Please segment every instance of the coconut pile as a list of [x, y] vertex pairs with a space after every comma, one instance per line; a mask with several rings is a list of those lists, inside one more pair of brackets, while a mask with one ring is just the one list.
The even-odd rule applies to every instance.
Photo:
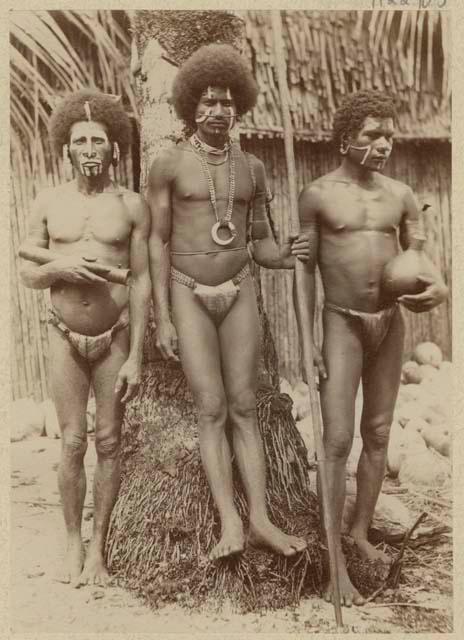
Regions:
[[[433, 342], [422, 342], [415, 347], [410, 360], [406, 361], [403, 366], [400, 386], [391, 429], [388, 452], [387, 471], [389, 477], [397, 479], [401, 485], [417, 485], [435, 487], [446, 485], [451, 477], [451, 461], [452, 439], [451, 419], [452, 363], [443, 359], [441, 349]], [[286, 379], [280, 378], [280, 392], [289, 395], [293, 402], [292, 413], [307, 448], [310, 464], [314, 464], [314, 439], [310, 410], [308, 385], [300, 380], [293, 388]], [[352, 450], [347, 466], [348, 477], [355, 475], [357, 463], [362, 447], [362, 442], [359, 432], [359, 423], [362, 407], [362, 393], [360, 389], [356, 402], [356, 426]]]
[[451, 409], [452, 403], [452, 363], [443, 359], [440, 348], [432, 342], [424, 342], [417, 345], [410, 360], [403, 365], [401, 382], [391, 430], [387, 461], [389, 477], [398, 478], [400, 483], [434, 487], [447, 485], [451, 477], [452, 423]]

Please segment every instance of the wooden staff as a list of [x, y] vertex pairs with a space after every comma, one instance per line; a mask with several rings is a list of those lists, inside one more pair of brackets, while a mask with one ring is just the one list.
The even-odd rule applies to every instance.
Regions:
[[[309, 315], [302, 293], [305, 287], [304, 265], [296, 258], [295, 264], [296, 306], [301, 334], [304, 367], [308, 384], [316, 454], [319, 472], [323, 515], [328, 547], [331, 580], [333, 588], [334, 605], [336, 622], [338, 627], [343, 627], [340, 597], [336, 542], [334, 536], [332, 512], [328, 494], [328, 485], [325, 452], [322, 437], [322, 424], [319, 406], [316, 382], [314, 374], [313, 353], [313, 347]], [[280, 11], [271, 11], [276, 66], [283, 124], [284, 140], [290, 199], [290, 229], [292, 234], [298, 234], [300, 230], [297, 199], [296, 171], [293, 144], [293, 130], [287, 96], [288, 92], [286, 72], [286, 64], [284, 58], [285, 45], [283, 40]]]
[[[130, 269], [124, 269], [98, 263], [93, 259], [81, 258], [84, 262], [87, 269], [92, 272], [102, 277], [110, 282], [118, 284], [127, 285], [130, 277]], [[22, 245], [18, 252], [21, 258], [34, 262], [40, 265], [46, 264], [53, 261], [71, 257], [71, 255], [55, 253], [47, 249], [33, 246]]]

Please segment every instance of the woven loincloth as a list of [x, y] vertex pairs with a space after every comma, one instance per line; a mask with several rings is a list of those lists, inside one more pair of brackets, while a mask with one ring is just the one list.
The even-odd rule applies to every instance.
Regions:
[[54, 326], [63, 333], [70, 343], [83, 358], [89, 362], [94, 362], [103, 356], [109, 349], [115, 333], [129, 325], [129, 312], [128, 307], [124, 307], [116, 323], [108, 330], [98, 335], [94, 336], [85, 335], [71, 330], [67, 326], [58, 315], [53, 308], [48, 308], [48, 323]]
[[249, 265], [247, 263], [233, 278], [215, 286], [204, 285], [197, 282], [192, 278], [172, 267], [171, 268], [171, 279], [192, 289], [195, 295], [206, 309], [215, 324], [220, 324], [224, 319], [236, 300], [240, 290], [239, 285], [250, 273]]

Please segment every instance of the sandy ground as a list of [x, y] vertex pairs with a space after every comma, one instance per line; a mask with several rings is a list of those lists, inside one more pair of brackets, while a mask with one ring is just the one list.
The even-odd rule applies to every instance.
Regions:
[[[111, 632], [116, 633], [232, 633], [302, 633], [334, 631], [334, 608], [317, 598], [305, 599], [298, 607], [243, 615], [236, 613], [226, 606], [219, 610], [212, 603], [202, 611], [193, 612], [176, 605], [169, 605], [157, 611], [152, 611], [127, 592], [117, 587], [102, 588], [90, 587], [75, 589], [53, 580], [59, 569], [64, 550], [63, 524], [56, 484], [56, 469], [60, 448], [60, 440], [37, 437], [11, 445], [12, 492], [11, 497], [11, 611], [10, 625], [12, 633], [85, 633]], [[395, 632], [403, 630], [393, 620], [393, 611], [389, 607], [371, 603], [361, 608], [344, 609], [344, 624], [353, 632]], [[92, 522], [92, 499], [91, 482], [95, 461], [94, 445], [91, 441], [86, 457], [88, 492], [84, 517], [84, 537], [89, 538]], [[444, 609], [450, 604], [430, 593], [430, 602]]]

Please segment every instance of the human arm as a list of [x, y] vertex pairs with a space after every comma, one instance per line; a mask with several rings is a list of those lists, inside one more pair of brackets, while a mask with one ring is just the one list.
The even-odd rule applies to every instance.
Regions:
[[267, 195], [265, 171], [263, 163], [253, 156], [249, 158], [253, 165], [256, 181], [256, 191], [253, 203], [253, 217], [251, 230], [253, 259], [262, 266], [272, 269], [294, 269], [296, 257], [304, 262], [308, 259], [308, 245], [307, 238], [303, 235], [290, 234], [281, 247], [276, 243], [269, 222], [266, 210], [266, 201]]
[[[404, 295], [397, 299], [409, 310], [418, 313], [430, 310], [444, 301], [448, 295], [448, 289], [441, 275], [436, 267], [430, 262], [430, 273], [424, 274], [417, 277], [425, 285], [425, 289], [421, 293], [412, 295]], [[405, 187], [403, 202], [403, 215], [400, 223], [399, 234], [400, 245], [403, 249], [407, 249], [410, 245], [413, 238], [419, 236], [425, 237], [425, 233], [423, 221], [423, 215], [419, 208], [417, 201], [412, 191], [409, 187]]]
[[130, 241], [129, 255], [131, 274], [129, 297], [130, 323], [130, 350], [126, 361], [119, 371], [114, 392], [119, 393], [125, 384], [125, 392], [121, 402], [127, 402], [133, 398], [139, 387], [141, 376], [144, 337], [148, 320], [149, 306], [151, 294], [151, 286], [148, 262], [148, 240], [150, 225], [150, 219], [148, 207], [142, 197], [137, 194], [131, 194], [125, 197], [126, 205], [131, 217], [132, 227]]
[[[303, 189], [299, 197], [298, 204], [300, 227], [309, 242], [309, 258], [304, 264], [301, 278], [303, 285], [300, 290], [296, 285], [296, 278], [294, 279], [293, 290], [296, 309], [296, 316], [300, 334], [309, 328], [310, 335], [313, 345], [313, 359], [320, 377], [327, 378], [327, 374], [321, 353], [314, 341], [313, 333], [314, 324], [316, 293], [316, 270], [319, 246], [319, 216], [320, 202], [317, 188], [310, 185]], [[302, 327], [298, 310], [299, 301], [308, 311], [309, 327]]]
[[171, 189], [175, 174], [176, 159], [174, 150], [168, 150], [160, 155], [153, 163], [149, 174], [147, 195], [151, 216], [151, 228], [148, 246], [154, 305], [154, 311], [156, 327], [156, 343], [164, 359], [179, 360], [176, 354], [177, 348], [177, 334], [171, 320], [169, 309], [170, 275], [170, 243], [172, 216]]
[[[39, 265], [29, 260], [21, 259], [20, 278], [25, 287], [36, 289], [47, 289], [60, 280], [75, 283], [105, 282], [104, 273], [99, 275], [91, 272], [87, 267], [84, 260], [77, 256], [64, 256], [49, 261], [45, 264]], [[28, 235], [25, 241], [20, 246], [19, 253], [27, 253], [34, 254], [37, 250], [48, 251], [49, 239], [47, 219], [47, 209], [49, 205], [49, 200], [52, 196], [52, 190], [45, 190], [39, 194], [33, 203]]]

